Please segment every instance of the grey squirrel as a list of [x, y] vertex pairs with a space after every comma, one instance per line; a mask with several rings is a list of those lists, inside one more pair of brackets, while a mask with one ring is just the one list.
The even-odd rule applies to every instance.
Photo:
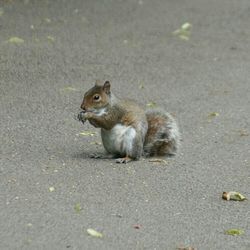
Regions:
[[175, 119], [169, 114], [160, 110], [150, 110], [145, 112], [136, 102], [126, 99], [118, 99], [111, 91], [111, 85], [109, 81], [106, 81], [102, 86], [97, 82], [94, 86], [85, 93], [81, 106], [82, 111], [78, 114], [78, 119], [84, 123], [87, 119], [93, 127], [101, 128], [102, 143], [107, 152], [113, 157], [118, 157], [116, 160], [117, 163], [127, 163], [132, 160], [138, 160], [142, 155], [149, 156], [157, 156], [174, 155], [178, 149], [180, 138], [179, 130]]

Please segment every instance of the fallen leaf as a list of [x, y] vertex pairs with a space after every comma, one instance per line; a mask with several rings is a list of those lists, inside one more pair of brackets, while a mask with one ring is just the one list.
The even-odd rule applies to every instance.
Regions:
[[195, 250], [195, 248], [191, 247], [179, 247], [176, 249], [181, 250]]
[[55, 188], [53, 187], [49, 187], [49, 191], [52, 192], [56, 191], [55, 190]]
[[0, 8], [0, 18], [4, 13], [4, 12], [3, 8]]
[[233, 191], [229, 191], [231, 192], [223, 192], [222, 197], [223, 199], [228, 200], [238, 201], [242, 201], [246, 200], [246, 197], [245, 197], [241, 194], [237, 192]]
[[139, 89], [144, 89], [144, 84], [140, 84], [139, 87]]
[[219, 116], [219, 113], [215, 112], [210, 112], [212, 113], [209, 113], [208, 117], [211, 118]]
[[47, 36], [47, 38], [49, 41], [54, 42], [55, 40], [55, 38], [51, 36]]
[[24, 43], [24, 40], [18, 37], [13, 37], [9, 38], [10, 39], [6, 41], [9, 43], [19, 44]]
[[102, 238], [103, 236], [103, 234], [99, 232], [96, 231], [96, 230], [89, 228], [88, 230], [87, 228], [87, 233], [91, 236], [99, 238]]
[[243, 130], [239, 130], [240, 136], [249, 136], [249, 133], [247, 131]]
[[178, 36], [180, 39], [185, 40], [189, 40], [190, 34], [191, 36], [191, 31], [192, 25], [190, 23], [186, 22], [187, 23], [182, 24], [181, 28], [178, 29], [173, 32], [173, 35]]
[[208, 114], [208, 122], [211, 122], [214, 118], [219, 116], [219, 113], [215, 112], [212, 112]]
[[162, 159], [150, 159], [149, 162], [159, 163], [163, 163], [165, 164], [168, 162], [166, 160]]
[[81, 132], [78, 134], [85, 136], [94, 136], [97, 134], [95, 132], [89, 131], [83, 131], [85, 132]]
[[236, 236], [234, 235], [240, 235], [244, 234], [244, 230], [240, 229], [228, 229], [230, 230], [226, 230], [225, 233], [225, 234], [230, 235]]
[[141, 227], [141, 225], [140, 224], [137, 224], [133, 225], [133, 228], [136, 229], [140, 229]]
[[192, 28], [192, 25], [189, 23], [184, 23], [181, 27], [182, 30], [188, 30]]
[[63, 88], [60, 90], [65, 91], [70, 91], [68, 92], [73, 91], [77, 91], [79, 90], [75, 88], [70, 86], [68, 86]]
[[120, 214], [115, 214], [116, 217], [120, 218], [124, 217]]
[[48, 23], [51, 23], [51, 19], [47, 18], [45, 18], [44, 21]]
[[154, 102], [150, 102], [145, 105], [148, 107], [155, 107], [156, 105], [156, 103]]
[[10, 179], [9, 178], [8, 183], [16, 183], [18, 181], [14, 178]]
[[100, 142], [95, 141], [90, 143], [92, 145], [102, 145], [102, 143]]
[[80, 203], [76, 203], [74, 207], [75, 210], [78, 214], [82, 209], [81, 204]]

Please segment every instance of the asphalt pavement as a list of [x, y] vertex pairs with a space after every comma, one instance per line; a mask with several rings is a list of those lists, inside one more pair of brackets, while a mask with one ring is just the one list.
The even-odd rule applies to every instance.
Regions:
[[[147, 249], [168, 250], [187, 247], [203, 250], [250, 250], [250, 209], [249, 200], [239, 202], [222, 200], [222, 191], [237, 191], [250, 199], [250, 21], [250, 0], [124, 0], [0, 0], [0, 198], [0, 249], [77, 249]], [[112, 160], [90, 159], [89, 154], [103, 152], [99, 131], [88, 124], [83, 125], [75, 119], [85, 91], [92, 87], [96, 79], [109, 80], [113, 91], [117, 96], [135, 99], [146, 109], [150, 106], [162, 107], [177, 118], [182, 135], [182, 145], [177, 155], [160, 162], [152, 162], [148, 158], [126, 164], [117, 164]], [[238, 229], [244, 231], [241, 235], [232, 236], [225, 233], [230, 229]], [[95, 229], [102, 237], [88, 235], [87, 229]]]

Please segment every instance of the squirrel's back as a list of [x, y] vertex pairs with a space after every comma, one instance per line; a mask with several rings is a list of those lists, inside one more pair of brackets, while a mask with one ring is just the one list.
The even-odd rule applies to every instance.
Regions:
[[147, 156], [152, 156], [157, 155], [161, 156], [168, 155], [174, 155], [179, 147], [180, 139], [180, 135], [178, 127], [176, 122], [174, 118], [168, 113], [161, 110], [150, 110], [146, 112], [146, 116], [148, 123], [148, 129], [145, 140], [144, 145], [144, 151]]

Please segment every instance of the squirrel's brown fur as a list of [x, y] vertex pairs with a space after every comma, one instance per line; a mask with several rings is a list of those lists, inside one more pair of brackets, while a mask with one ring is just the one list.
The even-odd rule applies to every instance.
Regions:
[[138, 104], [133, 101], [125, 99], [119, 100], [121, 99], [116, 98], [110, 90], [110, 84], [107, 80], [102, 86], [98, 84], [85, 93], [81, 108], [84, 110], [77, 116], [83, 123], [87, 120], [95, 127], [101, 128], [102, 142], [107, 152], [114, 156], [123, 157], [117, 159], [117, 163], [126, 163], [131, 160], [135, 160], [140, 158], [142, 154], [149, 156], [159, 155], [160, 156], [175, 154], [179, 144], [179, 132], [175, 119], [169, 114], [160, 110], [152, 110], [145, 112]]

